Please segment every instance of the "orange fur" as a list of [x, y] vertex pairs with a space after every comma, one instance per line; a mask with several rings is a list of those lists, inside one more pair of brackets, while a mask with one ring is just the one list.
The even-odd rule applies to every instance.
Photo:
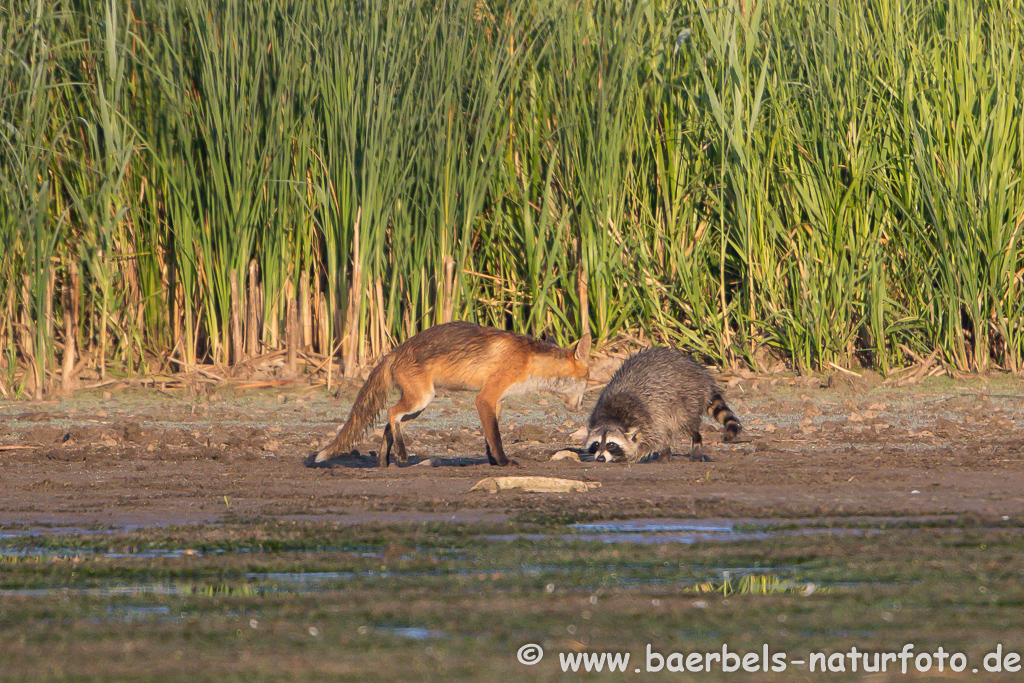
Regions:
[[509, 465], [502, 446], [497, 420], [504, 395], [529, 391], [551, 391], [562, 395], [568, 408], [579, 409], [589, 374], [590, 335], [585, 335], [571, 350], [529, 337], [465, 322], [453, 322], [430, 328], [412, 337], [388, 354], [372, 371], [357, 396], [348, 419], [330, 444], [306, 461], [308, 465], [316, 466], [350, 450], [372, 425], [384, 407], [388, 392], [396, 385], [401, 393], [398, 402], [387, 411], [387, 422], [378, 462], [384, 468], [388, 464], [393, 443], [397, 444], [397, 459], [403, 463], [408, 460], [401, 424], [418, 416], [432, 400], [437, 388], [477, 391], [476, 405], [484, 433], [488, 458], [493, 465]]

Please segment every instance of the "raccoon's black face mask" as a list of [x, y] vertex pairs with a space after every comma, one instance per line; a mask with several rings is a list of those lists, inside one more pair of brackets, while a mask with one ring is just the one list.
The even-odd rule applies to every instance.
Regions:
[[590, 444], [586, 447], [590, 454], [596, 456], [595, 459], [616, 462], [628, 459], [630, 454], [627, 442], [622, 442], [623, 436], [618, 430], [601, 429], [591, 432], [589, 438]]
[[[613, 442], [609, 443], [605, 442], [600, 442], [594, 441], [588, 449], [590, 454], [595, 455], [602, 450], [606, 452], [616, 460], [625, 457], [625, 452], [619, 444]], [[602, 443], [604, 447], [602, 448]]]

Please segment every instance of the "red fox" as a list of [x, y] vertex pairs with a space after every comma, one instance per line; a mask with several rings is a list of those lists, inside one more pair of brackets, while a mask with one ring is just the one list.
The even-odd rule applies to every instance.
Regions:
[[486, 452], [491, 465], [506, 466], [510, 463], [503, 450], [498, 423], [502, 399], [507, 395], [532, 391], [548, 391], [562, 395], [566, 408], [575, 411], [580, 409], [589, 374], [590, 334], [585, 334], [570, 350], [533, 338], [466, 322], [452, 322], [430, 328], [412, 337], [389, 353], [372, 371], [358, 393], [348, 418], [329, 445], [306, 459], [305, 464], [310, 467], [324, 466], [332, 458], [349, 451], [371, 426], [384, 407], [389, 392], [396, 384], [401, 392], [399, 401], [389, 409], [378, 461], [379, 467], [388, 467], [393, 442], [397, 444], [397, 458], [400, 463], [408, 462], [401, 424], [418, 416], [433, 399], [437, 388], [479, 391], [475, 401], [486, 442]]

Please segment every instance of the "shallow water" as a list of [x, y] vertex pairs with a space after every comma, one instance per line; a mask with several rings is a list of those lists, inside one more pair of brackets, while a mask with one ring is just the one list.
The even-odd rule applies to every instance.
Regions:
[[365, 634], [368, 632], [374, 632], [387, 634], [418, 641], [441, 639], [446, 639], [450, 637], [449, 634], [439, 630], [420, 627], [396, 626], [379, 626], [371, 628], [363, 627], [359, 629], [360, 634]]
[[[657, 518], [577, 523], [544, 532], [487, 534], [487, 527], [434, 546], [418, 545], [385, 561], [381, 547], [365, 546], [298, 548], [297, 571], [255, 571], [243, 568], [238, 574], [229, 568], [251, 560], [234, 557], [244, 554], [257, 564], [274, 559], [285, 547], [278, 543], [274, 552], [252, 547], [217, 548], [200, 551], [192, 548], [141, 548], [137, 551], [30, 546], [0, 548], [0, 565], [90, 562], [97, 559], [120, 560], [214, 561], [215, 574], [205, 581], [167, 579], [160, 567], [144, 569], [126, 583], [123, 576], [97, 575], [85, 585], [9, 586], [0, 597], [77, 596], [87, 598], [298, 595], [345, 591], [356, 585], [404, 584], [410, 582], [487, 581], [496, 586], [538, 585], [577, 590], [595, 590], [603, 586], [635, 587], [662, 586], [684, 591], [703, 590], [752, 577], [770, 578], [776, 588], [810, 583], [837, 588], [861, 585], [861, 577], [845, 580], [795, 566], [772, 563], [754, 567], [715, 565], [692, 566], [647, 564], [647, 552], [630, 551], [633, 559], [588, 561], [547, 561], [542, 550], [503, 544], [523, 542], [551, 549], [551, 542], [578, 549], [578, 543], [620, 544], [624, 546], [717, 544], [801, 537], [831, 537], [877, 534], [896, 527], [933, 524], [954, 524], [957, 519], [930, 516], [915, 518], [865, 517], [838, 519], [713, 519]], [[503, 542], [492, 550], [503, 558], [496, 566], [481, 566], [476, 559], [496, 542]], [[128, 609], [121, 617], [139, 618], [153, 615]], [[110, 531], [77, 530], [82, 537]], [[27, 531], [8, 536], [22, 539], [31, 534]], [[383, 560], [367, 567], [366, 558]], [[401, 637], [418, 637], [396, 631]]]
[[846, 521], [856, 526], [823, 526], [823, 519], [765, 519], [709, 520], [657, 518], [571, 524], [566, 528], [570, 533], [533, 533], [488, 535], [488, 540], [501, 541], [529, 540], [540, 541], [556, 538], [565, 541], [577, 540], [632, 544], [699, 543], [719, 543], [768, 539], [781, 536], [845, 535], [878, 533], [886, 526], [898, 523], [929, 523], [941, 518], [924, 517], [905, 519], [885, 518], [857, 518]]

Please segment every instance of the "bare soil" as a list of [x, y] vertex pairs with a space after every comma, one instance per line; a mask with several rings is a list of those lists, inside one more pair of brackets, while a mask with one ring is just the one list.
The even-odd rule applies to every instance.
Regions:
[[[1019, 681], [1019, 671], [983, 672], [997, 648], [1011, 667], [1024, 652], [1024, 489], [1024, 382], [1005, 376], [892, 387], [868, 376], [727, 378], [728, 400], [745, 426], [741, 443], [722, 444], [717, 425], [705, 425], [705, 451], [714, 461], [620, 464], [551, 460], [553, 451], [574, 447], [597, 387], [580, 415], [567, 415], [556, 398], [530, 395], [506, 402], [501, 422], [506, 449], [521, 467], [501, 469], [488, 466], [471, 394], [443, 395], [406, 429], [413, 463], [378, 470], [375, 454], [380, 431], [334, 469], [308, 469], [302, 460], [330, 438], [350, 407], [358, 382], [331, 399], [323, 387], [246, 388], [228, 382], [200, 391], [108, 388], [40, 404], [0, 403], [0, 679], [7, 681], [245, 681], [528, 681], [661, 679], [715, 681], [900, 681], [983, 675], [984, 680]], [[677, 665], [685, 655], [722, 652], [785, 654], [786, 671], [670, 673], [647, 656], [651, 649]], [[851, 669], [844, 652], [894, 653], [910, 643], [916, 654], [962, 652], [964, 672], [891, 668], [878, 674]], [[505, 475], [548, 476], [602, 484], [585, 493], [471, 492], [482, 478]], [[572, 673], [563, 663], [579, 654], [628, 653], [628, 670]], [[833, 664], [827, 673], [809, 669], [815, 652]], [[524, 664], [522, 655], [539, 649], [547, 654]]]
[[[331, 469], [306, 469], [301, 461], [330, 437], [346, 416], [359, 383], [346, 384], [338, 400], [320, 386], [238, 390], [227, 384], [204, 393], [135, 389], [86, 392], [42, 404], [0, 403], [0, 524], [73, 526], [109, 525], [122, 528], [259, 519], [331, 521], [522, 520], [543, 521], [645, 517], [790, 517], [970, 515], [994, 519], [1024, 516], [1024, 381], [1006, 376], [929, 380], [912, 387], [885, 387], [877, 377], [759, 377], [731, 380], [726, 398], [745, 426], [741, 443], [722, 444], [718, 425], [705, 422], [705, 451], [714, 461], [702, 464], [677, 455], [669, 463], [611, 464], [549, 459], [556, 450], [581, 446], [575, 437], [598, 393], [592, 390], [581, 414], [568, 414], [557, 399], [537, 395], [506, 400], [500, 422], [506, 451], [521, 467], [507, 470], [488, 466], [471, 393], [442, 395], [406, 429], [412, 461], [405, 467], [376, 468], [379, 429], [360, 446], [360, 454]], [[469, 492], [481, 478], [508, 474], [550, 476], [598, 482], [603, 486], [586, 493], [542, 494]]]

